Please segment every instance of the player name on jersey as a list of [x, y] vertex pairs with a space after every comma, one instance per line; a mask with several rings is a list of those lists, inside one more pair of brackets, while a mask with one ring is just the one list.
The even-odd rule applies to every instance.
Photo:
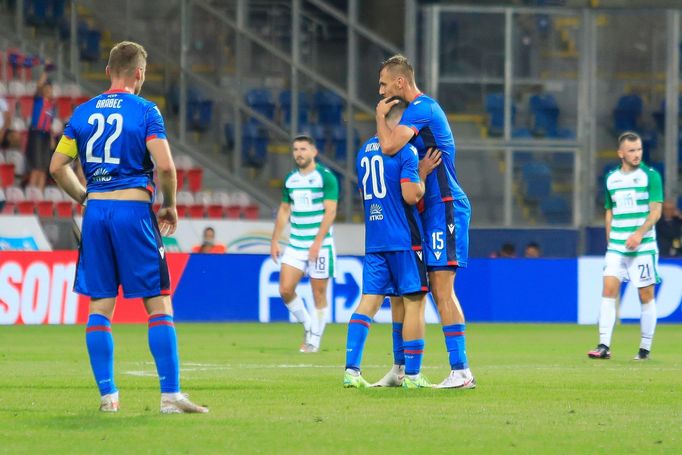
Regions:
[[106, 99], [101, 99], [96, 102], [96, 108], [121, 108], [121, 107], [123, 100], [119, 98], [110, 98]]

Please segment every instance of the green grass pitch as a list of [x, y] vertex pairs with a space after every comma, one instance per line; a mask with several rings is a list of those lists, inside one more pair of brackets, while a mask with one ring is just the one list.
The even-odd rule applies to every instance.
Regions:
[[[597, 328], [568, 325], [468, 325], [468, 355], [479, 386], [474, 390], [413, 390], [391, 389], [351, 390], [342, 388], [346, 325], [329, 325], [320, 354], [299, 354], [297, 350], [301, 337], [301, 327], [287, 324], [178, 324], [183, 387], [196, 402], [210, 406], [209, 415], [160, 415], [158, 386], [143, 324], [114, 326], [117, 385], [121, 394], [121, 411], [117, 414], [98, 413], [99, 400], [86, 355], [83, 326], [0, 326], [0, 453], [262, 453], [267, 454], [392, 453], [682, 453], [682, 332], [678, 326], [659, 325], [650, 362], [632, 362], [640, 341], [638, 325], [616, 326], [612, 360], [598, 361], [588, 359], [585, 353], [597, 343]], [[364, 376], [371, 381], [379, 379], [392, 363], [390, 325], [375, 324], [371, 330], [364, 359]], [[428, 326], [424, 372], [435, 383], [449, 373], [440, 326]]]

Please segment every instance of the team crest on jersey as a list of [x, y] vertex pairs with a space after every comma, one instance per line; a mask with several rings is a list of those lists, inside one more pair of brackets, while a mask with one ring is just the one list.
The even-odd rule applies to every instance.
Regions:
[[377, 203], [374, 203], [370, 205], [370, 214], [369, 221], [380, 221], [384, 219], [383, 215], [382, 210], [383, 212], [381, 205]]

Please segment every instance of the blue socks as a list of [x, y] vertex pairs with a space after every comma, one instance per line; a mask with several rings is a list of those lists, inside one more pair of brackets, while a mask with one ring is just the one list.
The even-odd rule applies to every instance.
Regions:
[[423, 339], [404, 341], [405, 375], [415, 375], [419, 374], [421, 368], [425, 343]]
[[148, 337], [149, 347], [155, 361], [160, 382], [161, 393], [176, 393], [180, 392], [179, 378], [179, 364], [176, 333], [172, 316], [168, 315], [158, 314], [149, 317], [148, 330]]
[[111, 324], [108, 318], [102, 315], [96, 314], [91, 314], [88, 319], [86, 330], [86, 343], [93, 373], [101, 395], [111, 394], [117, 392], [114, 380], [113, 355], [114, 349], [114, 344], [111, 329]]
[[468, 368], [468, 364], [465, 346], [465, 324], [452, 324], [454, 325], [444, 326], [442, 328], [445, 338], [445, 342], [449, 357], [450, 366], [452, 370], [459, 370]]
[[360, 370], [360, 365], [362, 358], [365, 343], [371, 324], [371, 318], [365, 315], [353, 313], [349, 321], [347, 337], [346, 362], [346, 369]]
[[394, 363], [396, 365], [405, 365], [405, 357], [404, 353], [402, 332], [403, 328], [403, 323], [395, 323], [394, 321], [392, 332], [393, 345]]

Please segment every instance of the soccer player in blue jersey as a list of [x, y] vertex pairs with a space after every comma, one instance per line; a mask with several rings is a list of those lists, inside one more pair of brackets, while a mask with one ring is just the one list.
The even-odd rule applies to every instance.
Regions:
[[[376, 136], [365, 143], [358, 153], [356, 164], [359, 180], [359, 187], [364, 203], [366, 240], [363, 273], [363, 293], [360, 304], [350, 319], [347, 337], [346, 368], [343, 386], [360, 388], [371, 386], [360, 374], [360, 366], [365, 343], [372, 320], [386, 296], [402, 296], [404, 307], [404, 321], [400, 340], [404, 354], [404, 381], [401, 374], [399, 380], [405, 388], [432, 387], [427, 379], [420, 373], [424, 347], [424, 322], [425, 294], [428, 290], [427, 278], [422, 249], [423, 239], [421, 225], [415, 205], [424, 194], [424, 180], [426, 175], [420, 176], [416, 147], [407, 144], [394, 156], [384, 155], [380, 149], [379, 140]], [[402, 101], [403, 105], [399, 103], [394, 104], [389, 114], [389, 120], [397, 124], [407, 102]], [[438, 163], [440, 158], [436, 153], [434, 163]], [[396, 366], [400, 367], [400, 362], [396, 359]]]
[[[465, 321], [463, 312], [454, 291], [455, 274], [459, 267], [466, 267], [468, 256], [468, 230], [471, 210], [468, 199], [458, 183], [455, 170], [455, 143], [446, 115], [436, 101], [420, 92], [416, 85], [413, 68], [404, 56], [396, 55], [382, 63], [379, 76], [379, 93], [384, 99], [377, 104], [376, 111], [377, 132], [383, 153], [393, 156], [409, 143], [417, 148], [420, 158], [426, 156], [428, 150], [434, 148], [442, 151], [442, 160], [438, 167], [428, 176], [421, 214], [425, 237], [425, 259], [429, 274], [429, 282], [440, 316], [451, 368], [451, 374], [436, 387], [443, 388], [475, 388], [475, 380], [469, 368], [465, 345]], [[397, 126], [391, 127], [386, 117], [393, 104], [395, 95], [410, 102]]]
[[[101, 395], [100, 410], [104, 412], [117, 412], [119, 408], [119, 394], [115, 383], [113, 363], [114, 345], [110, 325], [120, 284], [127, 298], [141, 297], [149, 315], [148, 343], [156, 364], [161, 390], [160, 412], [165, 413], [207, 413], [208, 409], [193, 403], [180, 390], [178, 349], [170, 293], [170, 280], [161, 233], [172, 234], [177, 226], [176, 195], [176, 174], [161, 114], [154, 104], [138, 96], [145, 79], [147, 53], [138, 43], [120, 42], [111, 51], [106, 72], [111, 81], [110, 89], [76, 108], [52, 157], [50, 172], [61, 188], [80, 204], [88, 203], [83, 217], [81, 241], [74, 290], [91, 298], [86, 333], [86, 343], [94, 376]], [[153, 179], [154, 164], [157, 170], [164, 203], [155, 218], [151, 206], [155, 191]], [[87, 189], [81, 185], [70, 165], [76, 157], [80, 157], [87, 183]]]

